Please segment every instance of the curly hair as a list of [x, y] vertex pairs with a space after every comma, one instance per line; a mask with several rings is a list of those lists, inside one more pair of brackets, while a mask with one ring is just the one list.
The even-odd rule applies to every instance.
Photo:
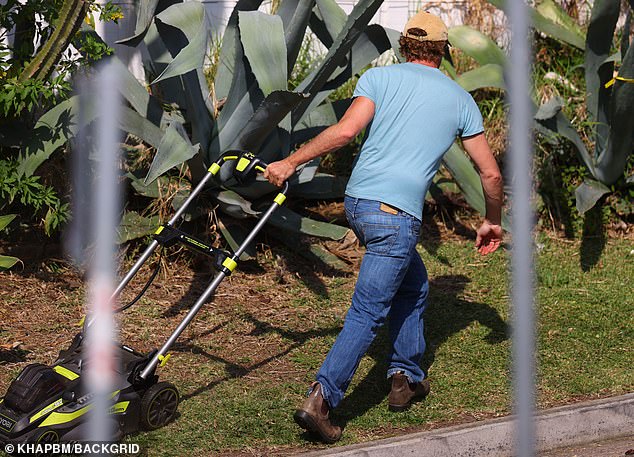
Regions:
[[[407, 61], [420, 60], [431, 62], [439, 66], [444, 55], [448, 43], [446, 40], [442, 41], [420, 41], [400, 35], [399, 43], [400, 47], [399, 50], [401, 54]], [[420, 29], [409, 29], [409, 33], [415, 32]]]

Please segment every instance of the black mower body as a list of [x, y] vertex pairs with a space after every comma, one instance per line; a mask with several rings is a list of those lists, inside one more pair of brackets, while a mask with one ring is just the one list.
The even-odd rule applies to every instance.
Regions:
[[[61, 351], [58, 360], [51, 366], [35, 363], [26, 366], [19, 375], [10, 385], [5, 395], [0, 401], [0, 443], [7, 444], [58, 442], [80, 442], [86, 440], [85, 428], [87, 413], [91, 407], [92, 395], [86, 391], [82, 378], [82, 335], [78, 334], [67, 351]], [[113, 422], [113, 426], [118, 438], [125, 434], [134, 433], [141, 428], [140, 416], [142, 399], [147, 390], [157, 383], [157, 376], [152, 376], [149, 381], [135, 383], [136, 372], [147, 362], [147, 356], [136, 352], [125, 346], [119, 346], [116, 351], [120, 369], [117, 388], [112, 394], [112, 405], [110, 412]]]

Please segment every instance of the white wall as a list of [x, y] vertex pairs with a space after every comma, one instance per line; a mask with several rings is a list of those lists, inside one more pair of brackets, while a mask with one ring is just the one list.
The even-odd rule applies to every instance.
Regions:
[[204, 5], [208, 21], [212, 29], [212, 37], [215, 38], [221, 36], [227, 24], [232, 11], [236, 3], [236, 0], [197, 0]]
[[[111, 47], [115, 49], [116, 54], [123, 63], [127, 65], [132, 74], [140, 81], [144, 81], [145, 79], [140, 49], [116, 44], [116, 41], [126, 38], [134, 34], [136, 23], [136, 6], [134, 0], [113, 1], [112, 3], [120, 7], [124, 16], [118, 23], [110, 22], [105, 23], [99, 21], [97, 16], [95, 23], [95, 28], [98, 35]], [[107, 0], [98, 0], [97, 3], [103, 4], [107, 3]]]

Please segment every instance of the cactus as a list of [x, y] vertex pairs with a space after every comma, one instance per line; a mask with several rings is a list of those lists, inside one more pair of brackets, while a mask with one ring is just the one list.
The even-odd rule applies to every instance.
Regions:
[[50, 37], [20, 74], [18, 80], [23, 82], [29, 79], [46, 80], [50, 75], [63, 52], [69, 45], [75, 34], [79, 29], [84, 19], [87, 5], [87, 0], [65, 0], [60, 11], [60, 13], [54, 25], [54, 31]]

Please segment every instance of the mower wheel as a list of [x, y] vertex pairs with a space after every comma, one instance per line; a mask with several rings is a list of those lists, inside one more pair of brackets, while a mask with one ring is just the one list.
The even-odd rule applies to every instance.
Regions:
[[[35, 439], [36, 444], [55, 444], [60, 443], [60, 437], [56, 430], [45, 430], [37, 436], [36, 441]], [[44, 457], [48, 455], [43, 452], [37, 452], [28, 455], [35, 457]]]
[[36, 440], [37, 445], [38, 444], [43, 444], [50, 443], [54, 444], [60, 442], [60, 438], [58, 434], [55, 430], [47, 430], [40, 434]]
[[140, 419], [142, 428], [146, 430], [155, 430], [164, 426], [172, 420], [176, 414], [179, 402], [179, 395], [175, 386], [168, 382], [159, 382], [148, 389], [144, 394], [141, 400], [140, 409]]

